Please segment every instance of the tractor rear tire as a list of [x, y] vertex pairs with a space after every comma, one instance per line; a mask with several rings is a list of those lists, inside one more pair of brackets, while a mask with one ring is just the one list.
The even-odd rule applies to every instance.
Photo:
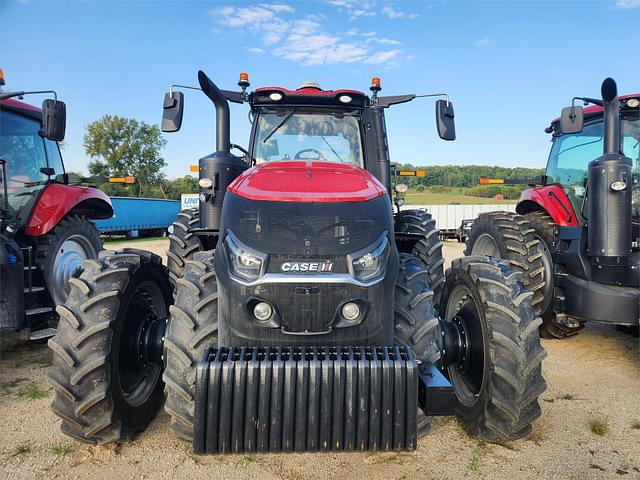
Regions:
[[[496, 443], [515, 440], [530, 435], [533, 421], [542, 413], [537, 399], [547, 388], [540, 369], [547, 352], [540, 346], [539, 329], [542, 320], [535, 316], [531, 300], [533, 294], [521, 284], [522, 273], [502, 261], [481, 256], [460, 258], [454, 261], [447, 274], [441, 311], [443, 322], [446, 372], [454, 388], [456, 414], [466, 430], [484, 440]], [[454, 349], [454, 336], [461, 353], [453, 363], [446, 358]]]
[[56, 335], [47, 343], [53, 352], [53, 366], [48, 376], [56, 394], [50, 409], [62, 419], [61, 431], [82, 442], [102, 444], [132, 439], [135, 434], [145, 429], [162, 405], [163, 399], [162, 366], [160, 361], [150, 361], [140, 348], [145, 332], [158, 327], [162, 331], [169, 312], [171, 293], [167, 272], [160, 257], [149, 252], [131, 249], [115, 252], [102, 252], [99, 259], [86, 261], [80, 276], [69, 281], [71, 288], [67, 303], [57, 307], [60, 320]]
[[175, 289], [177, 279], [182, 277], [186, 261], [192, 258], [195, 253], [204, 250], [200, 237], [194, 234], [191, 230], [199, 225], [199, 209], [187, 209], [178, 213], [176, 219], [169, 228], [169, 249], [167, 252], [167, 264], [171, 283]]
[[524, 215], [528, 220], [535, 231], [534, 236], [541, 241], [541, 250], [543, 254], [542, 260], [545, 267], [545, 299], [541, 304], [539, 315], [543, 318], [543, 324], [540, 330], [541, 337], [552, 339], [561, 339], [576, 335], [584, 326], [583, 322], [577, 327], [569, 327], [558, 322], [553, 309], [554, 284], [553, 263], [551, 255], [552, 247], [554, 240], [556, 224], [548, 213], [544, 211], [537, 211]]
[[192, 260], [186, 260], [183, 277], [177, 279], [175, 305], [170, 307], [170, 318], [165, 338], [164, 348], [165, 370], [163, 378], [166, 386], [166, 395], [165, 410], [171, 417], [170, 427], [181, 439], [192, 441], [195, 398], [196, 364], [202, 356], [205, 346], [217, 346], [218, 314], [218, 303], [217, 282], [213, 265], [214, 251], [195, 252]]
[[37, 249], [36, 262], [42, 271], [47, 288], [54, 304], [59, 305], [63, 304], [67, 298], [70, 290], [69, 279], [76, 275], [81, 267], [84, 260], [98, 258], [98, 254], [103, 248], [103, 243], [94, 224], [83, 215], [71, 214], [62, 219], [50, 232], [43, 236], [37, 238]]
[[439, 237], [439, 231], [434, 220], [430, 214], [423, 210], [414, 209], [400, 211], [399, 216], [399, 232], [417, 233], [421, 234], [422, 238], [416, 242], [411, 252], [407, 252], [420, 259], [423, 264], [423, 269], [427, 271], [427, 281], [434, 294], [433, 299], [433, 305], [437, 309], [440, 303], [441, 294], [444, 283], [444, 261], [442, 251], [443, 243]]
[[[474, 222], [467, 241], [464, 255], [469, 256], [476, 256], [481, 255], [506, 260], [511, 267], [523, 273], [522, 279], [524, 286], [534, 294], [532, 301], [536, 315], [541, 315], [545, 302], [545, 271], [540, 243], [542, 241], [536, 238], [534, 228], [527, 218], [514, 212], [498, 211], [497, 212], [481, 213]], [[553, 295], [552, 289], [549, 295]]]

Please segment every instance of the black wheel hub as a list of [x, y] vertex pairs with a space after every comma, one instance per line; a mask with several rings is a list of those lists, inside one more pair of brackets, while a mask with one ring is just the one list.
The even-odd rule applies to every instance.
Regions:
[[159, 318], [154, 306], [158, 300], [157, 296], [161, 293], [154, 291], [152, 287], [150, 290], [139, 289], [134, 296], [126, 312], [126, 318], [120, 340], [119, 368], [120, 376], [120, 385], [123, 396], [131, 406], [136, 406], [144, 402], [153, 390], [163, 370], [163, 349], [164, 335], [167, 322], [166, 318]]
[[482, 390], [485, 374], [485, 354], [484, 335], [482, 329], [482, 320], [475, 304], [469, 295], [459, 292], [455, 301], [455, 312], [449, 312], [450, 321], [442, 320], [441, 325], [443, 337], [443, 365], [447, 370], [457, 395], [461, 402], [468, 405], [474, 404]]

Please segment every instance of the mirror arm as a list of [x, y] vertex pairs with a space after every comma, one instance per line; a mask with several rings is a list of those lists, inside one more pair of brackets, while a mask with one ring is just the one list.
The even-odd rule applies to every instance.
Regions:
[[572, 107], [575, 106], [575, 102], [576, 100], [580, 100], [584, 102], [584, 105], [591, 104], [597, 105], [600, 106], [604, 106], [604, 102], [600, 99], [596, 99], [587, 97], [574, 97], [572, 100]]
[[172, 84], [171, 86], [170, 84], [169, 93], [170, 97], [173, 98], [173, 91], [174, 87], [184, 88], [186, 89], [197, 90], [201, 91], [202, 90], [198, 87], [191, 86], [187, 85], [176, 84]]
[[56, 91], [50, 90], [44, 90], [40, 91], [25, 91], [9, 92], [0, 94], [0, 100], [3, 100], [15, 97], [21, 97], [26, 95], [35, 94], [45, 94], [49, 93], [53, 94], [55, 102], [59, 101], [58, 100]]
[[[246, 94], [240, 92], [225, 90], [221, 90], [221, 91], [228, 101], [241, 104], [245, 101]], [[202, 91], [200, 87], [178, 84], [171, 84], [169, 88], [169, 94], [172, 99], [173, 97], [173, 91], [175, 87], [187, 89]]]
[[445, 97], [447, 108], [449, 105], [449, 101], [448, 94], [446, 93], [428, 93], [426, 94], [417, 94], [416, 93], [415, 98], [436, 97], [442, 96]]

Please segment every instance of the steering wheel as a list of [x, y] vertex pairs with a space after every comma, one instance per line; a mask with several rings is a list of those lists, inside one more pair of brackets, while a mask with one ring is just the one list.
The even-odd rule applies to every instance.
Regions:
[[294, 159], [307, 159], [310, 157], [301, 157], [300, 155], [307, 152], [312, 152], [318, 154], [317, 158], [322, 160], [326, 159], [325, 158], [321, 152], [315, 149], [311, 148], [307, 148], [299, 151], [295, 154]]

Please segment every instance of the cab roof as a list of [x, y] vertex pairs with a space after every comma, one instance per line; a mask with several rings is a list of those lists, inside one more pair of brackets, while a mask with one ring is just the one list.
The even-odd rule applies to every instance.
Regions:
[[10, 98], [11, 99], [0, 100], [0, 108], [9, 110], [26, 115], [37, 120], [41, 120], [41, 109], [32, 105]]
[[[345, 89], [335, 90], [323, 90], [313, 87], [303, 87], [296, 90], [291, 90], [283, 87], [273, 86], [257, 88], [250, 96], [250, 103], [252, 108], [260, 106], [278, 106], [282, 105], [309, 106], [332, 106], [344, 108], [353, 108], [362, 109], [368, 106], [370, 98], [361, 91]], [[279, 94], [280, 98], [276, 95], [272, 94]]]

